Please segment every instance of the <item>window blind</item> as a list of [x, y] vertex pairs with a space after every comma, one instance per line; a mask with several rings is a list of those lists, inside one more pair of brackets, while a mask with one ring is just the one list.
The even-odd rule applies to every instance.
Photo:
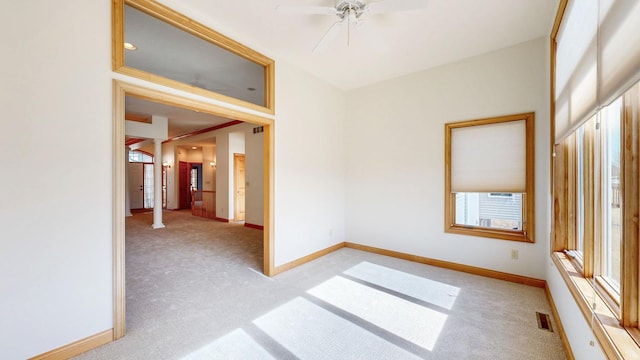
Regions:
[[483, 192], [522, 193], [526, 192], [526, 120], [516, 120], [503, 122], [452, 128], [450, 134], [451, 192]]
[[597, 106], [597, 44], [598, 2], [590, 0], [586, 1], [579, 0], [570, 2], [567, 6], [563, 20], [556, 38], [557, 45], [556, 52], [556, 77], [555, 85], [556, 115], [555, 119], [556, 133], [556, 142], [561, 141], [582, 120], [595, 113]]
[[600, 0], [599, 31], [600, 42], [599, 51], [599, 65], [600, 69], [599, 88], [599, 97], [601, 101], [601, 106], [609, 105], [640, 80], [640, 1], [634, 0]]
[[556, 38], [555, 95], [556, 108], [555, 119], [555, 142], [559, 143], [574, 130], [594, 115], [597, 110], [609, 104], [624, 93], [627, 89], [640, 80], [640, 0], [569, 0]]

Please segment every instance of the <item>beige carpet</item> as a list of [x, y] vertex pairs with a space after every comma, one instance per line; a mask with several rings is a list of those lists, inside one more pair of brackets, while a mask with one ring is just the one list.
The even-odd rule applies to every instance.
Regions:
[[258, 273], [262, 263], [262, 232], [235, 224], [228, 224], [192, 217], [189, 212], [165, 212], [165, 229], [151, 230], [152, 214], [139, 214], [127, 219], [127, 334], [123, 339], [82, 355], [78, 359], [445, 359], [566, 359], [557, 333], [539, 329], [535, 312], [550, 314], [550, 308], [542, 289], [437, 268], [351, 249], [343, 249], [270, 279]]

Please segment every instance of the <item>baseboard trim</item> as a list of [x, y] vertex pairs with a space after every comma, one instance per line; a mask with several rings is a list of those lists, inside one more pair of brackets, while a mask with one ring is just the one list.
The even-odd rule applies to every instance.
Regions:
[[345, 247], [374, 253], [429, 265], [448, 269], [486, 277], [542, 288], [545, 288], [546, 282], [545, 280], [507, 273], [488, 269], [461, 264], [440, 260], [385, 249], [349, 242], [345, 242]]
[[229, 221], [229, 219], [222, 218], [216, 217], [213, 219], [220, 222], [224, 222], [228, 223]]
[[274, 268], [273, 272], [273, 276], [289, 270], [299, 266], [306, 263], [314, 260], [345, 247], [345, 243], [339, 243], [334, 245], [303, 257], [276, 267]]
[[263, 225], [259, 225], [248, 223], [245, 222], [244, 226], [246, 227], [255, 229], [260, 230], [264, 230], [264, 226]]
[[545, 282], [545, 292], [551, 308], [553, 317], [556, 321], [557, 331], [560, 336], [568, 360], [575, 360], [570, 344], [567, 337], [556, 307], [550, 290], [547, 284]]
[[31, 358], [29, 360], [65, 360], [81, 354], [88, 351], [104, 345], [112, 341], [113, 341], [113, 329], [108, 330], [72, 343]]

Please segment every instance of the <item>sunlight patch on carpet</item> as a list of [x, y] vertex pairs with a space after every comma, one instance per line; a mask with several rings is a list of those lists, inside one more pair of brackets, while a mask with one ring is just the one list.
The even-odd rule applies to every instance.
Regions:
[[422, 306], [387, 293], [347, 279], [340, 276], [336, 276], [306, 292], [328, 303], [354, 315], [425, 349], [432, 351], [447, 319], [447, 315], [429, 308]]
[[364, 261], [354, 266], [344, 272], [345, 274], [370, 283], [414, 298], [419, 300], [433, 304], [446, 309], [451, 310], [460, 291], [460, 288], [400, 271]]
[[375, 354], [377, 359], [419, 359], [418, 357], [374, 334], [339, 316], [300, 297], [297, 297], [253, 321], [253, 323], [297, 357], [303, 359], [354, 359], [361, 358], [365, 354]]
[[182, 360], [218, 359], [223, 360], [230, 359], [263, 360], [274, 360], [276, 359], [272, 356], [245, 332], [241, 329], [237, 329], [194, 352], [182, 358]]

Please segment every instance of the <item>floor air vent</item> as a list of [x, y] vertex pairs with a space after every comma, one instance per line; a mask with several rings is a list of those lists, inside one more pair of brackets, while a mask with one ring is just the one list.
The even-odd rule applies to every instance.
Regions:
[[547, 330], [548, 331], [553, 332], [551, 321], [549, 316], [550, 315], [537, 312], [536, 311], [536, 315], [539, 329]]

